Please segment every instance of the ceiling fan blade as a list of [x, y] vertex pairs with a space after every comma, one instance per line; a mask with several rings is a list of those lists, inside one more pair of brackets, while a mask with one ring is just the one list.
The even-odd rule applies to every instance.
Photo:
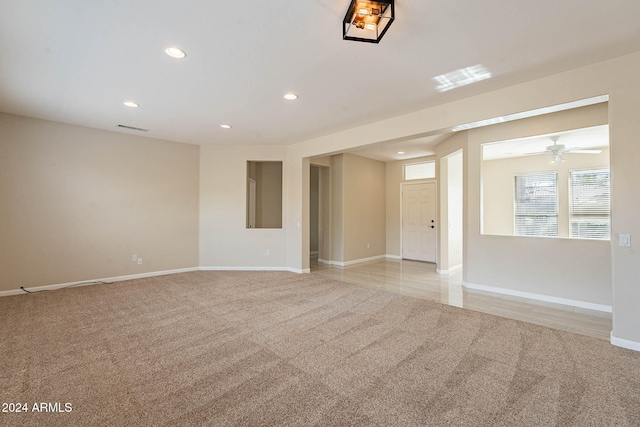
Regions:
[[518, 154], [520, 156], [538, 155], [542, 155], [547, 154], [549, 153], [546, 151], [538, 151], [536, 152], [530, 152]]
[[568, 153], [585, 154], [599, 154], [603, 151], [601, 150], [592, 150], [571, 149], [567, 150]]

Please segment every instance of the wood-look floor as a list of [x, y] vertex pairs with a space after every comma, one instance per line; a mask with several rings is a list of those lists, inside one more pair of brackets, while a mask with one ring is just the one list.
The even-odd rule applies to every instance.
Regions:
[[612, 315], [608, 313], [499, 294], [467, 289], [462, 287], [462, 272], [457, 272], [450, 275], [440, 275], [436, 273], [435, 264], [404, 260], [395, 260], [385, 259], [342, 267], [319, 264], [316, 258], [311, 258], [311, 273], [325, 276], [351, 283], [442, 303], [467, 309], [496, 315], [602, 339], [609, 340], [612, 327]]

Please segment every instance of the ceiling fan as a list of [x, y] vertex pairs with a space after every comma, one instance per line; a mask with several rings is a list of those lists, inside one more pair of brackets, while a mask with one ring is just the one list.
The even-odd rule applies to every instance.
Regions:
[[549, 138], [553, 141], [553, 144], [546, 147], [544, 151], [539, 152], [527, 153], [532, 155], [539, 154], [550, 154], [550, 159], [549, 164], [555, 164], [564, 162], [565, 160], [563, 156], [564, 153], [581, 154], [600, 154], [603, 150], [595, 149], [568, 148], [563, 144], [558, 144], [557, 142], [560, 137], [556, 135]]

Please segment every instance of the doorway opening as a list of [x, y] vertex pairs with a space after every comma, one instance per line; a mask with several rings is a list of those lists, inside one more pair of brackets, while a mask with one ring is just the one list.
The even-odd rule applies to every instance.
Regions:
[[438, 274], [448, 274], [462, 269], [463, 265], [463, 154], [462, 149], [440, 159], [440, 175], [441, 195], [440, 217], [443, 225], [440, 230], [440, 253], [437, 270]]
[[330, 200], [331, 196], [330, 189], [330, 168], [326, 166], [314, 165], [310, 165], [310, 176], [309, 225], [310, 229], [309, 244], [309, 249], [310, 259], [319, 263], [323, 263], [330, 264], [332, 259], [331, 250], [331, 207]]

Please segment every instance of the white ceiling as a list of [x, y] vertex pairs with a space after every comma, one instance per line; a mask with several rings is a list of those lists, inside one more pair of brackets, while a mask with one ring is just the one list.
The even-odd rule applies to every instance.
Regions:
[[429, 156], [435, 155], [435, 148], [438, 144], [452, 135], [452, 132], [398, 141], [384, 141], [361, 148], [350, 150], [350, 152], [361, 156], [385, 162], [390, 161], [410, 159], [418, 157]]
[[557, 144], [562, 144], [567, 149], [584, 149], [588, 150], [599, 149], [609, 146], [609, 125], [596, 126], [568, 131], [502, 141], [484, 144], [482, 148], [483, 160], [491, 160], [530, 155], [535, 153], [540, 154], [546, 154], [545, 151], [548, 146], [552, 146], [554, 143], [552, 138], [557, 138]]
[[[148, 0], [108, 1], [66, 0], [1, 0], [0, 5], [0, 111], [119, 132], [136, 133], [115, 128], [119, 124], [151, 129], [144, 136], [195, 144], [291, 144], [339, 131], [640, 50], [640, 0], [482, 0], [397, 0], [396, 19], [379, 45], [341, 40], [341, 24], [348, 0], [256, 0], [234, 1], [197, 0], [167, 1]], [[482, 64], [493, 78], [439, 94], [434, 76]], [[429, 136], [410, 143], [423, 155], [443, 137]], [[167, 46], [179, 46], [188, 53], [185, 60], [173, 60], [162, 52]], [[289, 90], [300, 95], [297, 101], [285, 101], [281, 96]], [[131, 99], [141, 104], [138, 109], [125, 108], [121, 102]], [[391, 153], [399, 151], [400, 141], [390, 148], [373, 147]], [[229, 130], [220, 129], [222, 122], [234, 126]]]

